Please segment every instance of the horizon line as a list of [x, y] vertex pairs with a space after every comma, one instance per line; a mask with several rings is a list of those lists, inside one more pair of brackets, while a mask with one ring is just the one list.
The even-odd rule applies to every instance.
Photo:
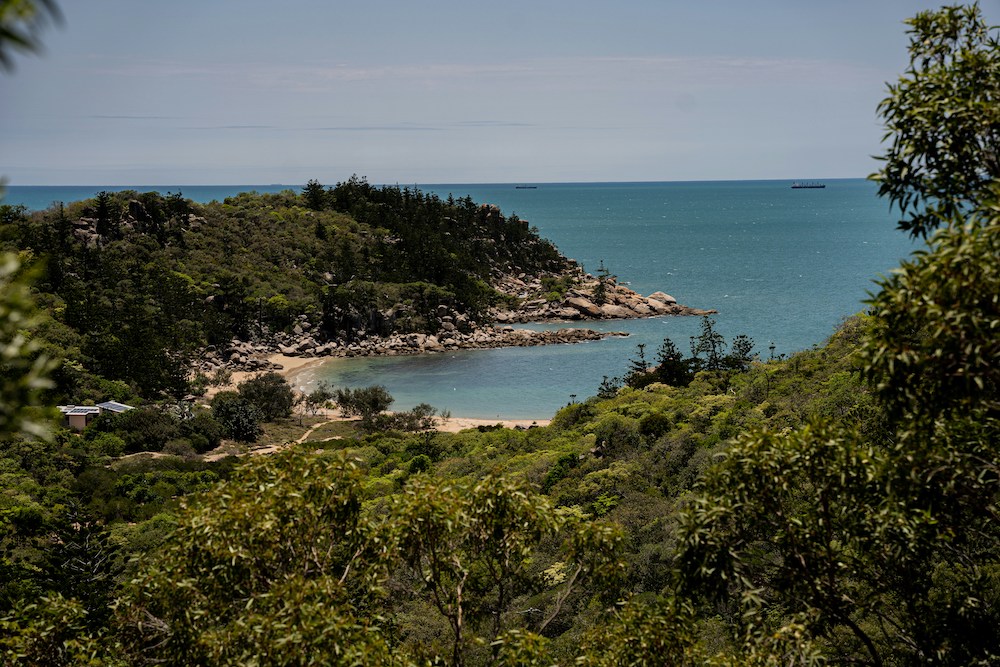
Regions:
[[[771, 182], [869, 180], [869, 176], [840, 176], [836, 177], [827, 177], [747, 178], [693, 179], [659, 180], [660, 179], [620, 180], [550, 181], [449, 181], [427, 182], [370, 182], [369, 184], [377, 187], [393, 186], [402, 187], [415, 186], [419, 187], [451, 185], [501, 186], [534, 185], [580, 185], [627, 184], [698, 183]], [[93, 188], [113, 188], [130, 189], [150, 187], [160, 188], [173, 187], [284, 187], [292, 188], [303, 187], [306, 183], [185, 183], [100, 184], [88, 183], [36, 184], [13, 184], [8, 181], [3, 186], [4, 191], [14, 188], [62, 188], [66, 187]], [[336, 183], [347, 182], [345, 178]]]

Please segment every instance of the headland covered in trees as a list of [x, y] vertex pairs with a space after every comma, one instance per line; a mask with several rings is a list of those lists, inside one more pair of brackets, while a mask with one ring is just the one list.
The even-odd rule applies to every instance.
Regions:
[[[69, 385], [109, 392], [178, 391], [184, 355], [144, 367], [123, 343], [143, 344], [130, 330], [162, 335], [182, 353], [214, 326], [253, 325], [252, 311], [239, 317], [238, 276], [195, 302], [216, 316], [155, 331], [160, 309], [188, 313], [190, 273], [140, 270], [174, 248], [171, 225], [155, 225], [133, 254], [100, 254], [120, 241], [58, 250], [71, 234], [33, 240], [52, 249], [44, 268], [18, 269], [33, 253], [7, 254], [0, 266], [0, 326], [4, 372], [0, 379], [0, 656], [11, 665], [524, 665], [606, 667], [625, 665], [991, 665], [1000, 660], [1000, 457], [1000, 193], [996, 127], [1000, 126], [1000, 43], [976, 6], [922, 12], [909, 21], [911, 66], [880, 107], [890, 142], [876, 178], [884, 195], [900, 208], [900, 228], [931, 241], [880, 283], [867, 312], [845, 322], [824, 346], [782, 359], [754, 360], [744, 339], [724, 341], [707, 318], [688, 358], [666, 339], [652, 362], [641, 348], [620, 381], [608, 381], [596, 396], [565, 406], [547, 427], [520, 431], [486, 426], [456, 434], [437, 433], [429, 407], [394, 416], [383, 410], [391, 398], [377, 387], [310, 396], [303, 415], [291, 417], [294, 398], [280, 376], [265, 372], [214, 398], [211, 415], [170, 399], [95, 419], [80, 435], [55, 427], [44, 407], [48, 393]], [[223, 430], [282, 442], [282, 452], [245, 459], [200, 457]], [[492, 308], [490, 290], [465, 275], [438, 287]], [[94, 318], [103, 336], [89, 340], [61, 318], [89, 316], [120, 314], [117, 327]], [[331, 399], [361, 420], [317, 426], [312, 413]], [[389, 313], [358, 320], [336, 302], [329, 311], [359, 331], [391, 320]], [[2, 229], [4, 241], [47, 230], [16, 214]], [[135, 373], [135, 386], [82, 364], [89, 359], [123, 360], [108, 373]], [[88, 312], [57, 296], [50, 282], [73, 286]], [[106, 280], [88, 303], [77, 273]], [[548, 249], [514, 263], [510, 266], [562, 261]], [[158, 443], [166, 456], [121, 456]], [[376, 226], [390, 254], [399, 234]], [[414, 306], [409, 317], [452, 319]], [[394, 264], [369, 254], [369, 263], [389, 272]], [[46, 352], [63, 352], [65, 361], [56, 369]], [[104, 223], [97, 235], [126, 233]], [[277, 256], [292, 265], [309, 258]]]
[[270, 370], [269, 354], [314, 357], [420, 353], [465, 348], [532, 345], [593, 340], [610, 334], [578, 328], [536, 332], [509, 326], [515, 322], [622, 318], [711, 312], [684, 307], [662, 291], [642, 298], [603, 270], [595, 277], [585, 273], [517, 216], [467, 198], [443, 200], [416, 190], [373, 186], [355, 177], [328, 189], [313, 180], [299, 193], [243, 194], [201, 206], [178, 195], [131, 192], [100, 192], [94, 199], [60, 205], [33, 214], [12, 205], [0, 208], [0, 221], [6, 248], [46, 259], [36, 284], [54, 318], [38, 333], [54, 357], [72, 356], [78, 363], [74, 373], [56, 376], [59, 403], [100, 399], [100, 380], [122, 382], [147, 398], [188, 395], [201, 379], [220, 370]]

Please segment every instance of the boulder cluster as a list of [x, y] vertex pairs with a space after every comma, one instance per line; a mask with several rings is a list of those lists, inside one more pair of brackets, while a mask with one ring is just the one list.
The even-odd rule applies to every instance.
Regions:
[[494, 311], [493, 316], [498, 323], [616, 319], [630, 319], [670, 315], [690, 315], [699, 316], [711, 314], [718, 311], [698, 309], [678, 304], [675, 298], [659, 290], [645, 297], [626, 286], [618, 284], [614, 277], [596, 279], [589, 275], [581, 275], [576, 286], [569, 289], [557, 299], [552, 299], [552, 294], [544, 295], [542, 283], [537, 280], [526, 282], [519, 278], [508, 277], [504, 284], [505, 292], [514, 293], [521, 301], [516, 309]]
[[439, 306], [433, 323], [438, 330], [434, 333], [394, 333], [387, 336], [361, 335], [351, 339], [330, 339], [321, 333], [318, 327], [303, 314], [290, 331], [274, 333], [264, 342], [233, 341], [227, 346], [206, 348], [198, 367], [199, 372], [210, 373], [222, 367], [248, 371], [282, 370], [266, 358], [277, 353], [287, 356], [310, 357], [392, 356], [443, 352], [461, 349], [476, 349], [577, 343], [628, 334], [619, 332], [602, 332], [581, 328], [562, 328], [555, 330], [533, 330], [511, 327], [512, 323], [578, 321], [639, 318], [669, 315], [707, 315], [717, 311], [692, 308], [678, 304], [674, 298], [662, 292], [644, 296], [619, 283], [612, 276], [597, 279], [578, 270], [557, 277], [570, 286], [561, 294], [546, 293], [540, 279], [506, 275], [495, 286], [517, 304], [515, 308], [495, 309], [489, 314], [495, 324], [486, 325], [471, 320], [464, 314]]
[[[130, 199], [127, 207], [115, 221], [118, 232], [134, 232], [147, 226], [152, 219], [152, 217], [140, 200]], [[97, 247], [101, 241], [101, 237], [98, 231], [99, 222], [96, 217], [85, 215], [70, 221], [70, 231], [85, 244], [90, 247]], [[206, 223], [205, 218], [191, 213], [186, 213], [178, 217], [168, 220], [166, 224], [169, 228], [177, 227], [184, 229], [194, 229]]]
[[476, 349], [580, 343], [615, 336], [628, 336], [623, 332], [601, 332], [588, 329], [563, 328], [556, 330], [538, 330], [520, 329], [509, 326], [488, 326], [469, 332], [442, 330], [435, 334], [413, 333], [399, 333], [384, 337], [374, 337], [351, 341], [319, 342], [304, 330], [299, 334], [278, 334], [273, 342], [255, 343], [234, 339], [229, 345], [220, 347], [210, 346], [205, 351], [197, 367], [200, 372], [210, 374], [222, 367], [254, 372], [281, 369], [281, 365], [268, 362], [269, 355], [280, 353], [287, 356], [317, 357], [393, 356], [452, 351], [460, 349]]

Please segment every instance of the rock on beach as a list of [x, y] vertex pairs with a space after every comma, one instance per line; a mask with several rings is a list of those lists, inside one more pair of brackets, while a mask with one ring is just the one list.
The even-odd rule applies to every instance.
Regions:
[[551, 279], [573, 284], [557, 299], [545, 292], [542, 281], [524, 276], [500, 276], [495, 287], [519, 303], [515, 308], [494, 310], [488, 314], [495, 324], [489, 325], [472, 322], [466, 314], [452, 311], [445, 305], [438, 306], [435, 333], [396, 333], [386, 336], [362, 336], [347, 340], [325, 340], [317, 333], [318, 329], [303, 314], [290, 332], [274, 333], [265, 343], [234, 340], [227, 346], [206, 348], [195, 368], [201, 372], [211, 373], [220, 368], [252, 372], [276, 370], [268, 358], [278, 354], [288, 357], [310, 358], [407, 355], [444, 352], [459, 349], [480, 349], [578, 343], [629, 334], [618, 332], [602, 332], [581, 328], [566, 328], [539, 331], [513, 327], [519, 323], [627, 319], [672, 315], [708, 315], [717, 311], [693, 308], [678, 304], [675, 298], [661, 291], [644, 296], [617, 282], [613, 277], [597, 279], [578, 270]]

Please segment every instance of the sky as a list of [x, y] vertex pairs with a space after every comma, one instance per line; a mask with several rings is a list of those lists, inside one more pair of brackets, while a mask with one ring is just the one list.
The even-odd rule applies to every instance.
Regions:
[[[407, 184], [861, 178], [876, 170], [883, 132], [875, 107], [907, 65], [904, 18], [941, 3], [897, 0], [603, 0], [462, 1], [180, 0], [153, 2], [130, 0], [61, 0], [64, 23], [44, 31], [42, 54], [18, 56], [14, 73], [0, 74], [0, 172], [11, 185], [300, 184], [312, 178], [329, 185], [358, 174], [375, 183]], [[1000, 23], [1000, 0], [981, 2], [988, 23]]]

